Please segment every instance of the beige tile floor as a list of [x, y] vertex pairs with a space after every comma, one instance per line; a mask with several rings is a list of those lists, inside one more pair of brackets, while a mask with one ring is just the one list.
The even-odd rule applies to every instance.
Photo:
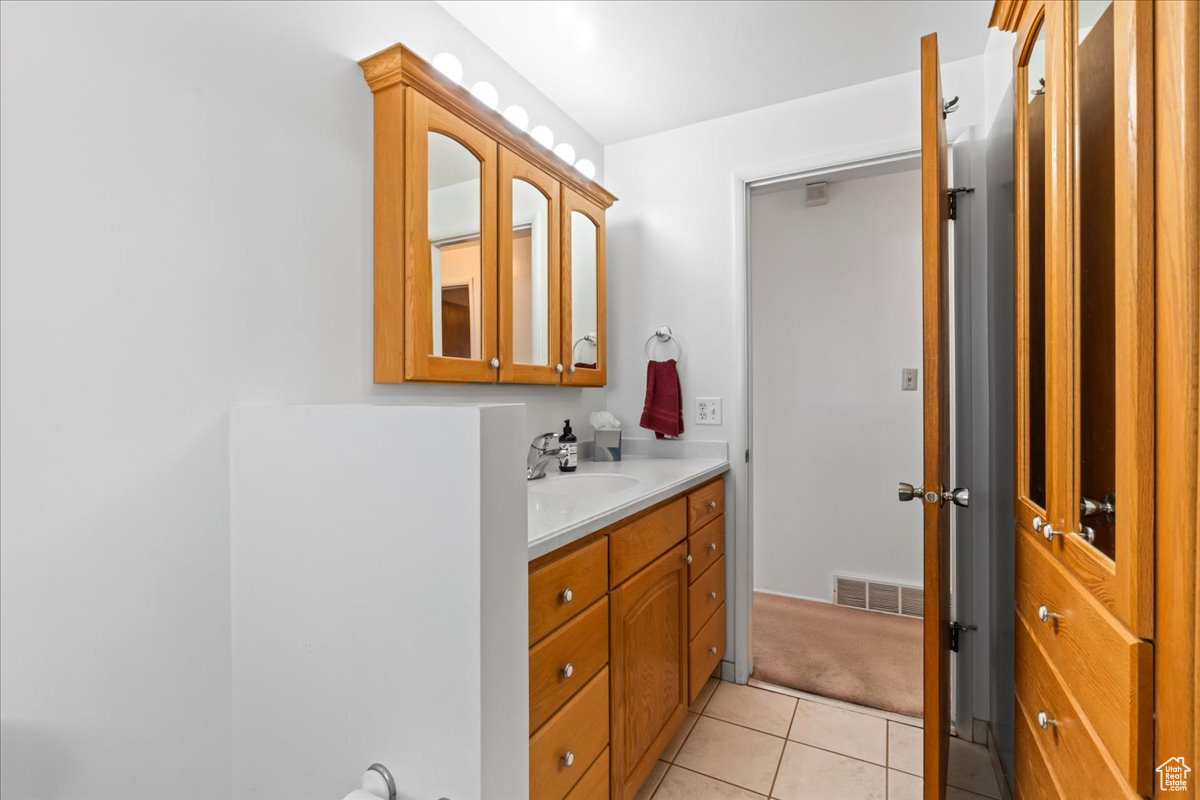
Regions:
[[[780, 689], [738, 685], [711, 679], [690, 711], [687, 719], [638, 794], [638, 800], [851, 800], [919, 800], [923, 789], [920, 720]], [[951, 785], [947, 800], [978, 800], [1001, 798], [989, 755], [983, 747], [952, 738], [948, 781]]]

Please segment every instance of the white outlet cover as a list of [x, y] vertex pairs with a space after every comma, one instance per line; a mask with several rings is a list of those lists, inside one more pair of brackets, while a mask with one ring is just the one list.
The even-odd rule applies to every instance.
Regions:
[[696, 400], [695, 422], [699, 425], [722, 425], [722, 398], [718, 397], [698, 397]]

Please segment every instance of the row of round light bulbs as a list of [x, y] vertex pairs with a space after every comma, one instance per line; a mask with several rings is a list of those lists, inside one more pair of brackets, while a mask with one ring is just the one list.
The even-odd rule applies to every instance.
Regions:
[[[554, 143], [554, 135], [551, 129], [544, 125], [537, 125], [528, 131], [529, 135], [541, 145], [553, 151], [557, 156], [589, 179], [594, 179], [596, 170], [594, 163], [584, 157], [576, 162], [576, 152], [573, 146], [566, 142]], [[440, 72], [455, 83], [462, 84], [463, 68], [458, 58], [449, 53], [441, 53], [434, 58], [432, 64]], [[471, 86], [469, 90], [472, 95], [493, 110], [497, 109], [499, 104], [498, 91], [489, 81], [478, 81]], [[529, 123], [528, 113], [523, 107], [514, 104], [506, 107], [502, 114], [509, 123], [523, 132], [527, 130]]]

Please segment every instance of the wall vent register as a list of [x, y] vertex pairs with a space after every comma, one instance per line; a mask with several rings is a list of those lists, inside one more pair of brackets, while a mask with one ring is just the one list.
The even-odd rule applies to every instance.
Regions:
[[924, 613], [924, 595], [921, 587], [883, 582], [870, 581], [866, 579], [846, 576], [835, 576], [833, 598], [834, 604], [840, 606], [920, 618]]

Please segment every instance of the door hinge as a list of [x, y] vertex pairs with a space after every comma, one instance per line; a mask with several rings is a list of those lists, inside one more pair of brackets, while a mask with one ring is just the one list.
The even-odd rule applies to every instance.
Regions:
[[749, 463], [750, 461], [750, 450], [748, 447], [745, 451], [744, 457], [745, 459], [745, 463]]
[[948, 204], [948, 216], [951, 221], [957, 219], [957, 194], [962, 193], [969, 194], [975, 191], [974, 187], [956, 187], [947, 190]]
[[949, 622], [949, 649], [955, 653], [959, 652], [960, 636], [961, 632], [978, 630], [976, 625], [964, 625], [956, 621]]

